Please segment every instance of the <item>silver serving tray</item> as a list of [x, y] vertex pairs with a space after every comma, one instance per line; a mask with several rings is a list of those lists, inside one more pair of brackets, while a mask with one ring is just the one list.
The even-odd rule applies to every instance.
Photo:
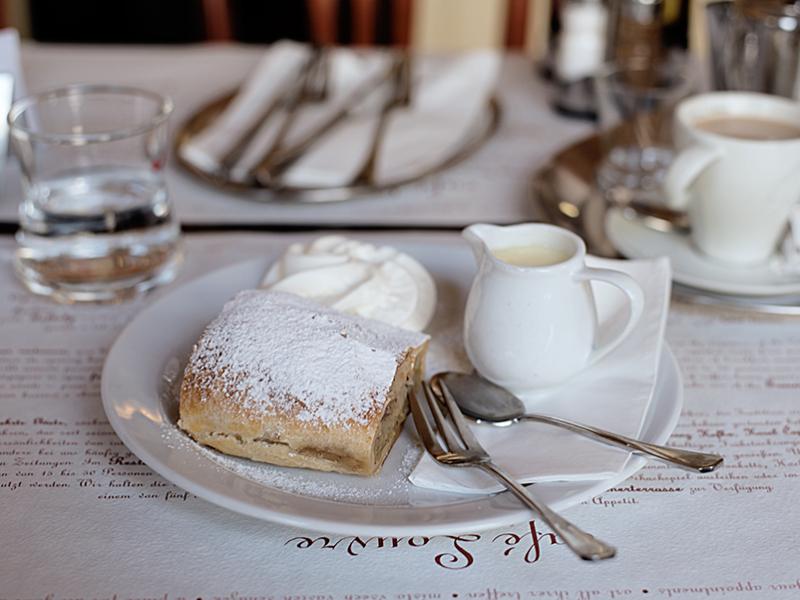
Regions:
[[[602, 158], [602, 140], [597, 133], [576, 142], [559, 152], [533, 176], [532, 187], [533, 196], [546, 220], [575, 232], [584, 239], [590, 252], [596, 255], [611, 258], [622, 258], [605, 233], [605, 212], [611, 205], [596, 186], [595, 174]], [[765, 297], [720, 294], [680, 284], [673, 284], [673, 297], [678, 300], [703, 305], [713, 305], [745, 311], [783, 315], [800, 315], [800, 295], [788, 295]], [[689, 229], [685, 215], [665, 208], [639, 205], [625, 205], [622, 210], [626, 217], [637, 220], [652, 228], [660, 230]]]
[[182, 159], [181, 148], [219, 116], [225, 107], [235, 96], [236, 91], [228, 93], [204, 106], [191, 116], [178, 130], [175, 141], [176, 158], [181, 167], [205, 183], [229, 192], [234, 192], [243, 198], [259, 202], [293, 202], [308, 203], [341, 202], [396, 188], [419, 180], [439, 172], [467, 158], [485, 143], [497, 129], [501, 118], [501, 108], [497, 99], [493, 98], [489, 101], [484, 115], [478, 120], [462, 146], [456, 149], [452, 154], [431, 168], [406, 179], [395, 181], [390, 184], [368, 185], [354, 185], [335, 187], [325, 187], [263, 186], [257, 183], [248, 185], [225, 178], [218, 173], [202, 170]]

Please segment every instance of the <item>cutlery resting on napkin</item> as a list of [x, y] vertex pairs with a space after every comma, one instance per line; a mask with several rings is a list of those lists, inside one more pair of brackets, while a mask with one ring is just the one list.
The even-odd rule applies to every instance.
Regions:
[[[635, 438], [640, 437], [646, 413], [652, 399], [662, 347], [670, 294], [670, 267], [667, 259], [624, 261], [587, 257], [587, 266], [616, 269], [628, 273], [639, 283], [645, 294], [645, 312], [629, 337], [610, 354], [546, 396], [539, 398], [523, 397], [527, 408], [533, 412], [561, 417], [593, 425]], [[626, 452], [603, 446], [568, 431], [537, 423], [520, 423], [507, 428], [472, 424], [473, 431], [495, 461], [524, 483], [562, 481], [600, 480], [611, 476], [623, 468], [629, 457]], [[470, 494], [494, 492], [503, 489], [491, 477], [474, 470], [442, 468], [426, 453], [410, 476], [411, 482], [417, 486], [451, 492]], [[609, 336], [626, 320], [625, 303], [621, 293], [607, 285], [592, 283], [598, 309], [600, 337]]]
[[[457, 55], [410, 57], [410, 96], [408, 104], [394, 108], [388, 116], [378, 149], [374, 171], [376, 184], [387, 185], [413, 177], [437, 166], [453, 155], [468, 138], [493, 95], [500, 67], [500, 54], [492, 50], [481, 50]], [[347, 186], [355, 179], [368, 157], [384, 100], [391, 90], [392, 51], [331, 48], [323, 51], [328, 72], [324, 99], [301, 104], [281, 142], [281, 148], [291, 148], [333, 115], [346, 109], [347, 116], [326, 132], [281, 174], [281, 184], [289, 186], [315, 188]], [[181, 158], [204, 172], [214, 172], [254, 126], [257, 130], [229, 173], [235, 180], [252, 171], [270, 150], [288, 110], [279, 102], [297, 81], [315, 51], [310, 46], [283, 40], [272, 45], [235, 96], [218, 118], [181, 148]], [[275, 105], [265, 118], [265, 108]]]

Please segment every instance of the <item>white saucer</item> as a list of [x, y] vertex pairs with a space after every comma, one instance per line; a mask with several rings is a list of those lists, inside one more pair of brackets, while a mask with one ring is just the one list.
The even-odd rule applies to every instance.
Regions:
[[[276, 256], [268, 256], [215, 271], [175, 289], [142, 311], [123, 331], [108, 354], [102, 375], [102, 400], [108, 419], [125, 445], [157, 473], [195, 495], [232, 510], [266, 520], [312, 529], [351, 535], [424, 535], [464, 533], [506, 526], [526, 521], [531, 515], [510, 494], [488, 495], [464, 495], [420, 488], [409, 484], [407, 477], [420, 453], [410, 422], [395, 445], [380, 475], [368, 478], [277, 467], [229, 457], [196, 444], [177, 428], [174, 386], [165, 384], [165, 379], [179, 380], [182, 364], [205, 325], [217, 315], [224, 302], [236, 292], [256, 285]], [[465, 296], [475, 268], [471, 254], [465, 244], [409, 243], [381, 239], [414, 256], [431, 271], [441, 293]], [[677, 423], [682, 404], [682, 382], [677, 363], [668, 348], [663, 349], [652, 398], [645, 413], [642, 439], [664, 444]], [[587, 500], [627, 479], [646, 463], [641, 457], [631, 457], [622, 471], [602, 480], [536, 484], [537, 492], [553, 509], [560, 510]]]
[[607, 212], [605, 226], [607, 236], [615, 248], [623, 255], [629, 258], [653, 258], [663, 256], [669, 257], [672, 265], [672, 274], [674, 281], [698, 289], [716, 293], [749, 296], [776, 296], [800, 293], [800, 274], [783, 272], [773, 266], [779, 259], [770, 260], [761, 265], [745, 267], [737, 267], [717, 262], [696, 250], [685, 233], [657, 231], [631, 219], [625, 217], [622, 210], [614, 208]]

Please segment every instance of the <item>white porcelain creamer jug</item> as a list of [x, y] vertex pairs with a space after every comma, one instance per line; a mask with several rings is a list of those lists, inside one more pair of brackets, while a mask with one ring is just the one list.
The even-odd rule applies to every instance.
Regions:
[[[516, 393], [551, 387], [570, 378], [617, 347], [629, 334], [641, 316], [644, 303], [643, 291], [628, 274], [613, 270], [589, 268], [585, 265], [586, 246], [579, 237], [566, 230], [551, 225], [531, 223], [503, 227], [481, 224], [471, 225], [462, 233], [473, 249], [478, 265], [478, 271], [471, 288], [466, 307], [464, 327], [465, 346], [472, 364], [482, 376]], [[611, 340], [600, 347], [596, 346], [597, 318], [594, 298], [589, 281], [593, 279], [610, 283], [625, 292], [630, 305], [629, 317], [626, 326]]]

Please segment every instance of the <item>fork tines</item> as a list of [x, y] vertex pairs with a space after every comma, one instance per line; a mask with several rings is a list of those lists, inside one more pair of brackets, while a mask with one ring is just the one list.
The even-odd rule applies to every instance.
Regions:
[[[427, 405], [436, 424], [438, 432], [445, 443], [447, 451], [440, 448], [442, 454], [448, 455], [446, 460], [450, 464], [476, 465], [489, 460], [489, 456], [477, 440], [452, 397], [444, 386], [437, 386], [440, 394], [436, 393], [431, 384], [424, 381], [422, 385]], [[435, 440], [436, 436], [429, 430]], [[442, 457], [436, 459], [442, 461]], [[438, 395], [441, 401], [437, 400]]]

